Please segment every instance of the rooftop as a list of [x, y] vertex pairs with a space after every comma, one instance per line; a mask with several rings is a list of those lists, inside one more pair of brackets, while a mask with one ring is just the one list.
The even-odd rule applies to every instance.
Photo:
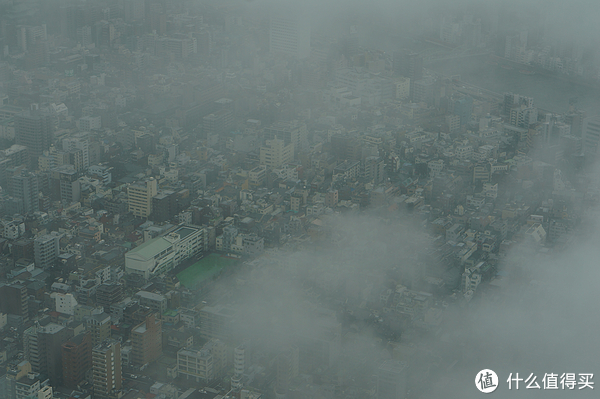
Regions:
[[155, 301], [163, 301], [166, 299], [163, 295], [150, 292], [146, 291], [140, 291], [136, 293], [136, 297], [137, 296], [150, 300]]
[[173, 245], [172, 243], [162, 237], [158, 237], [149, 241], [148, 241], [129, 251], [126, 255], [128, 258], [132, 255], [137, 255], [144, 258], [149, 259], [153, 258], [160, 253], [166, 250]]

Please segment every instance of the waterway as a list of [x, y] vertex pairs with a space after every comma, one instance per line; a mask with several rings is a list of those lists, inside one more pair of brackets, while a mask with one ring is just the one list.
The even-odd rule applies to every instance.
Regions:
[[425, 68], [444, 75], [460, 75], [461, 81], [498, 93], [511, 92], [534, 98], [534, 104], [539, 108], [562, 114], [568, 110], [569, 99], [577, 97], [577, 108], [586, 112], [588, 116], [600, 114], [600, 89], [576, 84], [550, 76], [540, 74], [528, 75], [520, 73], [518, 69], [505, 69], [498, 65], [491, 65], [489, 56], [485, 55], [434, 61], [425, 65]]

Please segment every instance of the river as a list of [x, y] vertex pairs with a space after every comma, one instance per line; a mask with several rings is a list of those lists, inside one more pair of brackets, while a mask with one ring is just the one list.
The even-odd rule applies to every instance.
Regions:
[[577, 98], [577, 108], [586, 112], [587, 116], [600, 114], [600, 89], [583, 86], [565, 81], [549, 76], [539, 74], [529, 75], [520, 73], [517, 69], [511, 70], [505, 69], [499, 66], [489, 64], [489, 57], [488, 55], [436, 61], [426, 64], [424, 68], [446, 75], [459, 75], [462, 81], [497, 93], [511, 92], [534, 98], [534, 104], [539, 108], [558, 113], [563, 113], [567, 111], [570, 98]]

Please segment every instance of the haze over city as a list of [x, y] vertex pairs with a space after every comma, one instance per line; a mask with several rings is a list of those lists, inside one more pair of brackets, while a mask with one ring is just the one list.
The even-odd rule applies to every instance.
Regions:
[[424, 399], [576, 397], [596, 398], [599, 317], [596, 311], [600, 230], [600, 166], [597, 161], [600, 130], [600, 8], [591, 0], [566, 2], [531, 0], [442, 1], [142, 0], [0, 0], [0, 399]]

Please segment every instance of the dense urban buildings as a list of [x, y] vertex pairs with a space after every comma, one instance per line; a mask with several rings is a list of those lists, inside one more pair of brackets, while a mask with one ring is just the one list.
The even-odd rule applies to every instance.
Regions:
[[[593, 40], [593, 12], [577, 15], [577, 7], [521, 2], [517, 8], [495, 1], [462, 6], [380, 2], [276, 4], [269, 2], [103, 0], [87, 1], [0, 1], [0, 398], [15, 399], [359, 399], [461, 399], [478, 394], [470, 370], [479, 363], [497, 369], [501, 385], [506, 383], [505, 369], [524, 374], [552, 363], [552, 373], [593, 372], [598, 356], [593, 315], [599, 182], [596, 177], [600, 131], [600, 53]], [[580, 373], [573, 386], [581, 397], [593, 393]], [[565, 23], [580, 20], [580, 30]]]

